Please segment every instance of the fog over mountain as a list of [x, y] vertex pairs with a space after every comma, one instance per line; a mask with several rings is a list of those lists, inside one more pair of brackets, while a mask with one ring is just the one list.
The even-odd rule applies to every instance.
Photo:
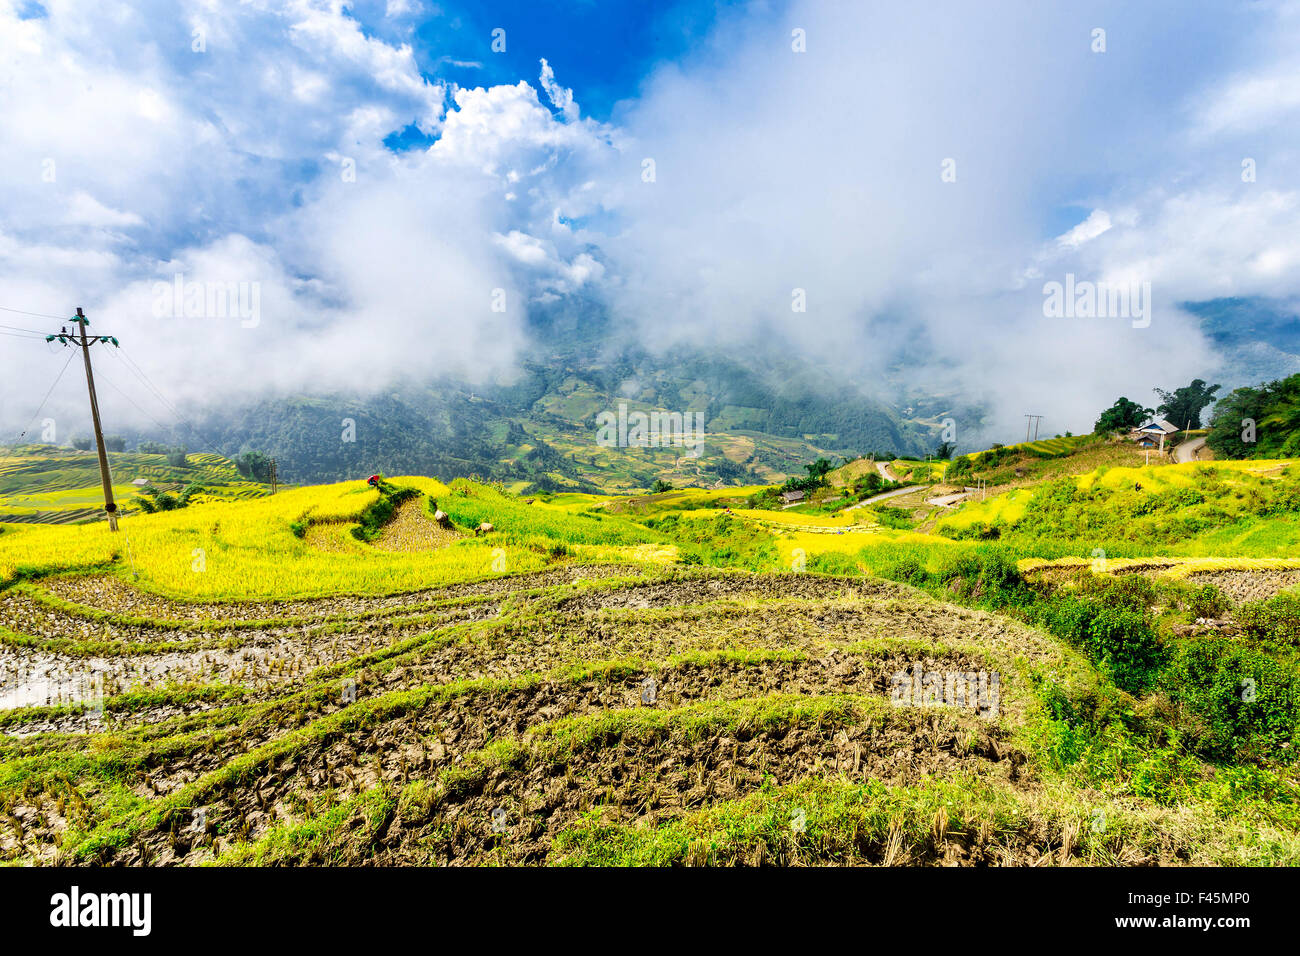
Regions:
[[[936, 3], [924, 18], [905, 5], [780, 3], [724, 7], [708, 23], [660, 21], [675, 50], [647, 50], [644, 69], [612, 98], [573, 49], [554, 56], [537, 40], [448, 6], [414, 2], [0, 3], [0, 307], [0, 327], [47, 332], [79, 305], [176, 407], [205, 416], [299, 393], [374, 394], [435, 379], [496, 388], [521, 380], [528, 358], [557, 346], [557, 321], [588, 346], [729, 355], [760, 348], [805, 361], [830, 392], [849, 388], [899, 406], [926, 393], [983, 416], [976, 433], [995, 441], [1013, 438], [1033, 411], [1047, 432], [1084, 431], [1119, 393], [1149, 402], [1152, 384], [1170, 388], [1224, 368], [1224, 351], [1253, 341], [1221, 308], [1208, 335], [1200, 302], [1266, 302], [1285, 321], [1300, 298], [1300, 148], [1300, 3]], [[0, 335], [0, 431], [9, 437], [27, 424], [68, 355], [33, 338]], [[1046, 317], [1043, 285], [1068, 280], [1150, 292], [1145, 318]], [[124, 359], [103, 348], [103, 402], [111, 421], [148, 431], [167, 415]], [[42, 414], [84, 419], [83, 384], [72, 366]], [[584, 84], [601, 94], [594, 114], [584, 104]], [[504, 30], [506, 53], [493, 52], [495, 28]], [[237, 304], [214, 316], [223, 293]]]

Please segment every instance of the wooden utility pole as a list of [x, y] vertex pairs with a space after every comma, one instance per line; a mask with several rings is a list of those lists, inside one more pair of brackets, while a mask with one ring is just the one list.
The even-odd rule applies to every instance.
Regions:
[[105, 501], [104, 507], [111, 531], [117, 532], [117, 506], [113, 497], [112, 485], [96, 393], [90, 356], [90, 346], [96, 342], [111, 342], [115, 347], [118, 341], [110, 336], [88, 337], [86, 329], [89, 322], [80, 306], [71, 321], [79, 325], [79, 332], [68, 333], [66, 328], [56, 335], [46, 336], [46, 342], [57, 340], [66, 346], [71, 343], [82, 348], [88, 388], [93, 429], [95, 434], [102, 485]]

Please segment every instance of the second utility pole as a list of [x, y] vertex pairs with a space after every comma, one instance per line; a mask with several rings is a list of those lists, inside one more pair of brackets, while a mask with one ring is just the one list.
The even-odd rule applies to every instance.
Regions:
[[114, 500], [111, 480], [96, 394], [90, 357], [90, 343], [86, 330], [88, 322], [81, 307], [77, 307], [77, 315], [72, 320], [80, 325], [80, 338], [79, 343], [82, 349], [88, 387], [93, 428], [97, 445], [98, 457], [105, 502], [105, 510], [111, 531], [118, 531], [117, 508]]

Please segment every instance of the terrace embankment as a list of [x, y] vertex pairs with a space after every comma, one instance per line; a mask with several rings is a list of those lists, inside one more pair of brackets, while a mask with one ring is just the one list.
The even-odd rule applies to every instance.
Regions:
[[[656, 825], [717, 802], [827, 774], [858, 781], [920, 781], [968, 772], [1005, 787], [1033, 786], [1009, 729], [1025, 705], [1017, 671], [1024, 661], [1050, 661], [1055, 651], [1041, 636], [991, 615], [938, 603], [900, 584], [813, 576], [694, 571], [637, 577], [621, 567], [570, 568], [339, 605], [318, 601], [209, 606], [226, 613], [214, 624], [194, 620], [194, 606], [136, 592], [115, 578], [63, 578], [12, 588], [0, 601], [6, 626], [39, 632], [4, 647], [21, 679], [61, 682], [102, 666], [111, 688], [101, 712], [39, 706], [9, 715], [0, 742], [8, 758], [33, 761], [27, 785], [3, 795], [15, 824], [0, 839], [0, 852], [10, 859], [162, 864], [263, 857], [289, 831], [342, 817], [380, 791], [403, 794], [403, 808], [381, 839], [345, 841], [336, 858], [393, 862], [560, 862], [559, 839], [596, 808], [614, 822]], [[918, 668], [929, 672], [1002, 672], [1002, 711], [893, 707], [889, 698], [895, 673]], [[110, 727], [117, 751], [101, 753], [94, 741]], [[80, 654], [97, 640], [119, 649], [116, 654]], [[75, 776], [60, 770], [71, 760], [82, 764]]]

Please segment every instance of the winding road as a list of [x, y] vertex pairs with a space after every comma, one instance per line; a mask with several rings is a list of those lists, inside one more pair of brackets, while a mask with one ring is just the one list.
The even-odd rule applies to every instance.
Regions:
[[1177, 446], [1174, 451], [1175, 463], [1185, 463], [1197, 460], [1197, 453], [1206, 443], [1206, 437], [1200, 437], [1183, 443]]
[[894, 497], [917, 492], [923, 490], [925, 486], [915, 485], [910, 485], [905, 487], [881, 493], [861, 501], [842, 509], [842, 513], [858, 509], [868, 505]]

